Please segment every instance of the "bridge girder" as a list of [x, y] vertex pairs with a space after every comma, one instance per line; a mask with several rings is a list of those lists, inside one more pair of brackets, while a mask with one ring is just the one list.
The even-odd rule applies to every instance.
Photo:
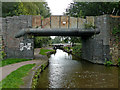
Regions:
[[95, 34], [99, 34], [101, 32], [99, 30], [91, 29], [93, 28], [89, 29], [83, 29], [85, 30], [81, 29], [57, 29], [59, 28], [55, 29], [47, 29], [35, 28], [37, 29], [31, 28], [27, 28], [29, 29], [24, 29], [20, 30], [17, 34], [16, 32], [15, 38], [17, 38], [21, 37], [25, 35], [29, 35], [30, 33], [30, 35], [39, 36], [79, 36], [77, 37], [91, 36]]

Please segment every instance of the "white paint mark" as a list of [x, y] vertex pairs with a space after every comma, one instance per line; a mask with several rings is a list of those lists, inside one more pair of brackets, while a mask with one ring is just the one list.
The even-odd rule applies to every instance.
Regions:
[[32, 46], [32, 44], [30, 43], [20, 43], [20, 51], [23, 51], [25, 47], [27, 50], [31, 50]]

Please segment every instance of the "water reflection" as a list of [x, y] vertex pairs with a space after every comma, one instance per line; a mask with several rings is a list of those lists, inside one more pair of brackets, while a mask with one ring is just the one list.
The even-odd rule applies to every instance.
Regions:
[[74, 60], [72, 59], [72, 55], [69, 55], [61, 50], [57, 49], [55, 56], [53, 53], [50, 58], [50, 62], [49, 66], [41, 75], [38, 83], [37, 88], [118, 88], [118, 68], [116, 67], [106, 67], [102, 65], [98, 65], [94, 64], [81, 60]]

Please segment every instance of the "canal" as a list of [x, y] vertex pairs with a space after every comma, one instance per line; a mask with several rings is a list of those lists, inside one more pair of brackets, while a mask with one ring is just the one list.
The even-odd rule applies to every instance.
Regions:
[[47, 69], [41, 74], [36, 88], [118, 88], [118, 67], [106, 67], [103, 65], [92, 64], [92, 63], [82, 60], [75, 59], [73, 56], [67, 53], [62, 51], [62, 50], [57, 49], [56, 53], [51, 55], [49, 59], [49, 65]]

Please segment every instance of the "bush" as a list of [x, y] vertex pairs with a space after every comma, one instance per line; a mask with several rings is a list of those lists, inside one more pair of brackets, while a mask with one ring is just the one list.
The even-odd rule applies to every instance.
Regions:
[[118, 66], [120, 66], [120, 58], [118, 58]]
[[93, 28], [94, 30], [96, 27], [97, 26], [93, 26], [90, 22], [90, 24], [85, 24], [85, 29]]
[[103, 63], [107, 66], [110, 66], [114, 63], [112, 61], [106, 58], [105, 59], [105, 63]]
[[77, 46], [74, 46], [73, 49], [73, 54], [78, 54], [76, 55], [81, 56], [81, 45]]
[[1, 51], [1, 54], [2, 58], [5, 58], [6, 54], [4, 51]]

